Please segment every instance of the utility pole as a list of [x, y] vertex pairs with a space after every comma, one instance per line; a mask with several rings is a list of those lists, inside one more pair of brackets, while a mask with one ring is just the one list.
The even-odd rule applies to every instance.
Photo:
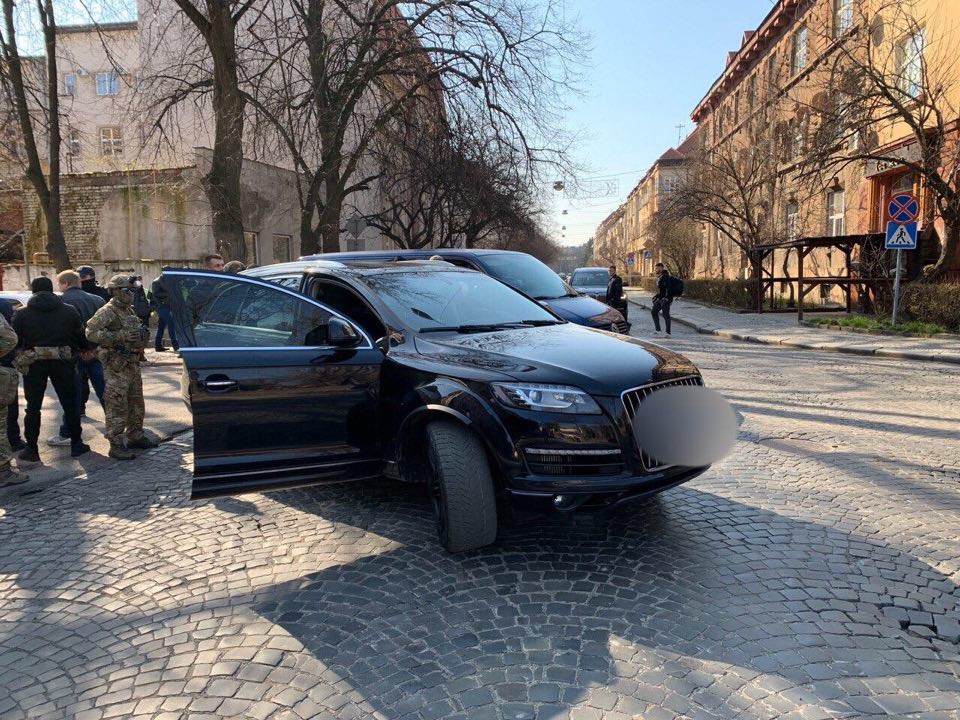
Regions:
[[683, 137], [683, 132], [685, 128], [685, 124], [682, 123], [675, 126], [678, 131], [678, 148], [681, 143], [682, 145]]

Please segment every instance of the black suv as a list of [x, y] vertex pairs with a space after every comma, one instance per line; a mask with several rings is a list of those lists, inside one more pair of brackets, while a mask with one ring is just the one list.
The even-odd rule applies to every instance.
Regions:
[[438, 262], [342, 263], [308, 260], [259, 268], [242, 275], [190, 270], [164, 271], [185, 365], [182, 390], [193, 413], [195, 458], [193, 496], [202, 497], [389, 475], [429, 486], [442, 542], [452, 552], [491, 544], [497, 532], [497, 499], [540, 498], [563, 512], [586, 506], [609, 506], [669, 488], [699, 475], [705, 468], [667, 467], [636, 448], [630, 421], [638, 405], [649, 392], [667, 385], [701, 384], [700, 374], [690, 362], [673, 352], [621, 335], [570, 324], [537, 303], [487, 275]]

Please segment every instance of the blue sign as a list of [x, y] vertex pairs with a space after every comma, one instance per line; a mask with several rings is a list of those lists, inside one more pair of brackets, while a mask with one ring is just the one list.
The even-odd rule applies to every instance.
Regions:
[[906, 224], [915, 222], [918, 218], [920, 210], [919, 201], [917, 197], [910, 193], [899, 193], [892, 197], [888, 205], [888, 217], [890, 221], [900, 224]]
[[652, 259], [653, 255], [652, 256], [652, 251], [648, 250], [645, 250], [643, 254], [644, 258], [648, 260]]
[[895, 222], [889, 222], [887, 226], [885, 249], [895, 249], [912, 250], [917, 248], [917, 240], [918, 226], [916, 222], [901, 223]]

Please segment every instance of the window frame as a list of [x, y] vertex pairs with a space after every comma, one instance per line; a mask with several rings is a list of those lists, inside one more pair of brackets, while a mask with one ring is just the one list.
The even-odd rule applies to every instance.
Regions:
[[77, 75], [74, 73], [65, 73], [63, 76], [63, 95], [66, 97], [71, 97], [75, 98], [77, 95]]
[[259, 231], [244, 231], [244, 235], [245, 253], [247, 264], [260, 266], [261, 253], [259, 245], [260, 235]]
[[799, 239], [799, 203], [795, 200], [788, 200], [785, 209], [785, 231], [787, 241], [793, 241]]
[[914, 101], [919, 99], [924, 93], [925, 89], [924, 85], [925, 53], [927, 40], [925, 27], [920, 27], [916, 31], [905, 36], [898, 42], [896, 51], [897, 83], [900, 91], [907, 97]]
[[[95, 76], [95, 84], [96, 92], [99, 97], [113, 97], [119, 95], [120, 87], [120, 76], [117, 71], [112, 70], [105, 72], [97, 72]], [[104, 83], [103, 89], [106, 90], [102, 92], [101, 79]]]
[[[845, 191], [843, 187], [831, 189], [827, 192], [826, 205], [827, 235], [831, 237], [839, 237], [845, 235], [846, 231], [845, 216]], [[836, 232], [837, 223], [839, 226], [839, 232]], [[839, 200], [839, 206], [837, 206], [837, 200]]]
[[[290, 262], [293, 258], [293, 235], [278, 233], [272, 233], [272, 242], [273, 262]], [[277, 257], [278, 240], [284, 242], [286, 247], [286, 257], [280, 261]]]
[[791, 38], [791, 54], [790, 58], [791, 76], [795, 76], [805, 70], [808, 64], [809, 46], [809, 29], [804, 25], [794, 32]]
[[[98, 128], [98, 132], [100, 144], [100, 153], [101, 157], [123, 157], [124, 153], [124, 141], [122, 129], [118, 126], [106, 126]], [[109, 137], [105, 137], [105, 133], [109, 133]], [[106, 152], [109, 145], [110, 151]]]
[[833, 0], [833, 35], [834, 39], [839, 39], [849, 31], [853, 26], [853, 18], [854, 14], [855, 0]]

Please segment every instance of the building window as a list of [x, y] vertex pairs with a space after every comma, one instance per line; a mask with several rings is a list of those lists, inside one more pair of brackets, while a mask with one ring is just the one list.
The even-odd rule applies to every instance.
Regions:
[[675, 192], [679, 186], [679, 178], [675, 177], [661, 177], [659, 181], [659, 193], [668, 193]]
[[767, 74], [768, 96], [772, 96], [779, 90], [779, 77], [780, 67], [777, 56], [774, 52], [769, 58], [767, 62]]
[[747, 88], [747, 107], [748, 113], [752, 113], [755, 106], [756, 98], [756, 75], [754, 74], [748, 79]]
[[802, 27], [793, 35], [791, 47], [791, 75], [795, 75], [804, 69], [807, 64], [808, 42], [808, 28]]
[[845, 195], [843, 189], [831, 191], [827, 195], [827, 235], [837, 237], [845, 234]]
[[797, 160], [802, 156], [804, 143], [803, 125], [799, 118], [795, 118], [788, 122], [787, 131], [788, 135], [786, 152], [787, 160]]
[[275, 234], [273, 237], [273, 263], [284, 262], [289, 262], [292, 258], [292, 237], [289, 235], [281, 235]]
[[740, 118], [740, 92], [736, 91], [734, 95], [733, 104], [733, 123], [735, 126], [739, 124]]
[[76, 96], [77, 78], [75, 74], [66, 74], [63, 78], [63, 92], [65, 96]]
[[898, 45], [897, 52], [898, 78], [901, 91], [909, 97], [915, 99], [920, 97], [924, 88], [924, 66], [925, 30], [921, 29], [907, 37]]
[[851, 28], [853, 23], [854, 0], [834, 0], [834, 37], [839, 38]]
[[123, 141], [122, 132], [119, 127], [106, 127], [99, 130], [100, 138], [101, 154], [105, 157], [118, 157], [123, 155]]
[[113, 96], [119, 94], [119, 75], [115, 71], [96, 73], [96, 88], [98, 96]]
[[78, 156], [81, 152], [81, 144], [80, 135], [78, 131], [74, 129], [69, 129], [66, 136], [66, 142], [67, 154], [71, 156]]
[[790, 200], [787, 204], [785, 210], [785, 225], [787, 240], [794, 240], [798, 239], [799, 233], [798, 221], [799, 209], [798, 203], [794, 200]]
[[247, 265], [260, 265], [259, 232], [244, 232], [245, 254], [245, 261]]

